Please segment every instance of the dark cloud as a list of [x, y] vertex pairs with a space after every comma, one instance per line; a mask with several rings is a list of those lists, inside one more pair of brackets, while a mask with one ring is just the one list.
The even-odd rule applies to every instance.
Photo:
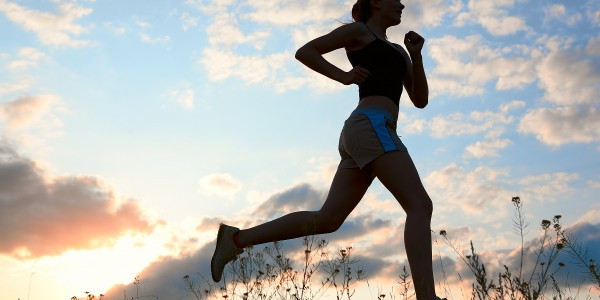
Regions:
[[[513, 277], [519, 276], [521, 268], [521, 256], [520, 247], [502, 250], [488, 251], [480, 245], [474, 245], [476, 253], [480, 256], [480, 262], [484, 264], [489, 280], [493, 280], [496, 284], [498, 280], [498, 274], [505, 272], [504, 266], [506, 265]], [[590, 278], [585, 269], [566, 247], [558, 255], [550, 267], [549, 274], [552, 274], [561, 288], [578, 288], [591, 283]], [[544, 269], [548, 264], [548, 257], [556, 238], [554, 231], [550, 227], [544, 249], [544, 254], [540, 255], [542, 241], [542, 237], [537, 237], [525, 242], [524, 246], [525, 252], [523, 258], [522, 278], [526, 281], [532, 280], [532, 284], [538, 282], [539, 274], [542, 268], [541, 263], [545, 264]], [[579, 253], [587, 254], [587, 259], [600, 260], [600, 224], [580, 223], [566, 229], [567, 234], [575, 241], [579, 248]], [[475, 281], [474, 275], [459, 257], [455, 256], [454, 260], [446, 257], [442, 259], [444, 269], [441, 273], [442, 264], [434, 258], [434, 271], [438, 281], [443, 280], [450, 284], [462, 282], [470, 283]], [[464, 255], [471, 254], [470, 249], [461, 249], [466, 251]], [[552, 290], [552, 286], [547, 286], [548, 291]], [[559, 263], [564, 263], [564, 267], [559, 267]], [[535, 274], [531, 274], [535, 268]]]
[[[210, 271], [209, 262], [214, 250], [214, 239], [189, 256], [174, 258], [165, 258], [150, 265], [139, 274], [140, 282], [138, 286], [140, 290], [140, 295], [155, 296], [161, 299], [184, 299], [193, 298], [184, 285], [183, 276], [188, 275], [193, 277], [201, 290], [208, 287], [208, 282], [204, 282], [200, 275], [212, 282], [210, 278]], [[255, 210], [252, 215], [267, 218], [278, 217], [286, 213], [302, 209], [319, 209], [326, 195], [325, 191], [318, 190], [308, 184], [300, 184], [270, 197]], [[328, 242], [343, 245], [345, 240], [358, 238], [367, 235], [379, 229], [389, 227], [391, 222], [368, 214], [348, 218], [340, 229], [334, 233], [316, 236], [316, 241], [324, 239]], [[376, 276], [390, 264], [382, 258], [364, 254], [364, 249], [357, 249], [353, 254], [358, 261], [354, 266], [364, 269], [368, 277]], [[303, 238], [299, 238], [280, 242], [281, 252], [294, 260], [294, 265], [297, 270], [301, 270], [302, 262], [299, 258], [303, 257], [304, 251]], [[133, 283], [126, 285], [114, 286], [107, 294], [107, 300], [123, 298], [123, 291], [127, 291], [128, 295], [137, 288]], [[214, 230], [215, 236], [218, 224], [224, 220], [218, 217], [210, 217], [199, 220], [198, 231], [207, 231]], [[325, 248], [329, 253], [329, 259], [335, 258], [339, 249], [329, 243]], [[272, 247], [271, 243], [253, 246], [253, 252], [262, 251], [267, 247]], [[229, 220], [235, 223], [246, 223], [239, 220]], [[321, 269], [318, 276], [325, 276]]]
[[144, 216], [141, 209], [135, 201], [129, 199], [121, 201], [115, 197], [113, 191], [98, 178], [87, 176], [70, 176], [50, 177], [33, 161], [20, 156], [10, 144], [5, 141], [0, 141], [0, 237], [0, 253], [23, 258], [47, 255], [57, 255], [67, 250], [92, 248], [108, 244], [116, 238], [128, 232], [150, 232], [154, 226]]
[[210, 261], [214, 247], [214, 243], [208, 243], [192, 255], [178, 258], [163, 258], [151, 264], [142, 271], [138, 276], [139, 280], [137, 286], [133, 282], [127, 285], [119, 285], [112, 287], [109, 291], [105, 293], [105, 299], [110, 300], [122, 299], [125, 292], [130, 297], [139, 295], [141, 299], [145, 298], [154, 299], [193, 299], [192, 295], [186, 288], [183, 277], [187, 275], [193, 277], [201, 290], [209, 286], [197, 274], [201, 274], [208, 280], [210, 280]]
[[278, 217], [284, 214], [300, 210], [318, 210], [322, 205], [328, 193], [314, 188], [309, 184], [305, 183], [302, 183], [291, 188], [285, 191], [272, 196], [254, 210], [253, 215], [267, 218]]
[[[381, 235], [381, 229], [385, 229], [386, 242], [374, 244], [366, 248], [355, 247], [352, 251], [352, 258], [357, 261], [352, 267], [364, 270], [365, 280], [385, 278], [397, 283], [403, 267], [410, 271], [404, 252], [403, 225], [392, 226], [393, 222], [377, 218], [370, 214], [364, 214], [350, 217], [337, 232], [316, 237], [317, 240], [324, 239], [330, 242], [325, 248], [329, 255], [323, 259], [336, 259], [339, 245], [346, 246], [343, 241], [352, 240], [374, 234]], [[124, 290], [130, 295], [139, 286], [141, 295], [155, 296], [161, 299], [193, 299], [192, 295], [186, 290], [182, 276], [189, 275], [193, 277], [201, 290], [208, 287], [208, 283], [203, 280], [200, 275], [210, 281], [209, 261], [214, 250], [214, 240], [191, 255], [177, 258], [165, 258], [152, 264], [140, 273], [140, 283], [137, 287], [133, 284], [115, 287], [107, 294], [109, 299], [122, 299]], [[433, 269], [436, 282], [444, 289], [457, 289], [461, 286], [469, 288], [475, 277], [465, 264], [443, 241], [441, 237], [437, 236], [433, 249]], [[489, 279], [497, 283], [498, 274], [503, 271], [503, 264], [509, 266], [513, 274], [517, 274], [516, 268], [519, 264], [519, 249], [503, 249], [491, 251], [480, 245], [475, 244], [475, 249], [486, 269]], [[567, 228], [567, 232], [576, 239], [592, 258], [600, 259], [600, 224], [583, 223]], [[266, 200], [257, 211], [268, 211], [266, 204], [283, 204], [288, 210], [297, 209], [288, 199], [303, 199], [310, 203], [323, 194], [306, 184], [296, 186]], [[566, 282], [578, 284], [584, 280], [584, 274], [581, 268], [572, 262], [572, 258], [565, 251], [556, 262], [562, 261], [567, 264], [555, 277], [563, 284]], [[284, 255], [293, 259], [295, 269], [301, 271], [304, 248], [301, 238], [281, 242], [281, 248]], [[539, 249], [540, 241], [537, 237], [525, 243], [528, 249], [525, 257], [524, 270], [531, 270], [535, 260], [535, 251]], [[448, 237], [453, 243], [470, 231], [466, 226], [449, 230]], [[219, 218], [206, 218], [200, 222], [199, 229], [216, 228]], [[252, 251], [262, 251], [266, 247], [272, 247], [272, 244], [256, 245]], [[321, 279], [326, 274], [321, 269], [315, 278]], [[469, 253], [468, 249], [460, 249], [461, 253]], [[530, 274], [524, 271], [524, 277]], [[450, 256], [444, 253], [450, 251]]]

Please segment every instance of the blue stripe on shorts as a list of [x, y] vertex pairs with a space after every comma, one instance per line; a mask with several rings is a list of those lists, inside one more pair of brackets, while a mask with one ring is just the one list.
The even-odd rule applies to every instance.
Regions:
[[399, 150], [394, 142], [388, 129], [387, 128], [387, 120], [393, 121], [394, 120], [391, 114], [384, 110], [376, 108], [364, 107], [359, 107], [351, 114], [354, 115], [360, 114], [365, 116], [369, 119], [378, 138], [385, 152], [387, 152]]

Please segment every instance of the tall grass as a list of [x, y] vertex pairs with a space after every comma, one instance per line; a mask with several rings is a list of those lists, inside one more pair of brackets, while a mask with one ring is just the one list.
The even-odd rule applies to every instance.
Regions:
[[[221, 283], [216, 284], [209, 280], [201, 273], [183, 276], [183, 280], [188, 297], [198, 300], [211, 299], [307, 300], [320, 299], [352, 299], [359, 284], [367, 275], [353, 256], [353, 248], [330, 250], [326, 241], [316, 236], [307, 236], [303, 238], [303, 253], [298, 253], [295, 260], [284, 253], [281, 243], [275, 242], [261, 249], [254, 247], [246, 248], [245, 252], [227, 266]], [[449, 238], [446, 230], [440, 230], [439, 235], [448, 247], [467, 268], [470, 274], [456, 274], [463, 284], [465, 275], [472, 275], [474, 279], [470, 284], [470, 291], [466, 291], [460, 286], [461, 299], [482, 300], [486, 299], [501, 300], [509, 299], [514, 300], [579, 299], [580, 290], [571, 291], [571, 283], [567, 282], [561, 285], [556, 276], [566, 266], [566, 262], [558, 260], [563, 252], [569, 255], [573, 260], [572, 264], [577, 265], [596, 291], [600, 293], [600, 276], [595, 257], [591, 257], [583, 245], [560, 224], [561, 216], [557, 215], [550, 220], [542, 220], [540, 224], [540, 238], [534, 247], [525, 245], [525, 236], [530, 225], [524, 217], [522, 200], [518, 197], [513, 197], [511, 202], [514, 207], [513, 228], [520, 239], [518, 250], [518, 263], [514, 266], [503, 265], [503, 269], [495, 275], [489, 274], [485, 263], [471, 240], [466, 254]], [[375, 296], [378, 300], [387, 299], [416, 299], [410, 275], [405, 265], [398, 277], [398, 287], [387, 293], [379, 291]], [[140, 296], [140, 277], [134, 279], [135, 296], [128, 297], [125, 290], [123, 300], [160, 299], [151, 295]], [[443, 275], [438, 281], [447, 295], [452, 299], [453, 295], [440, 253], [440, 264]], [[103, 299], [103, 294], [97, 297], [87, 292], [84, 298], [72, 297], [71, 300], [88, 299]], [[533, 253], [535, 262], [528, 267], [525, 263], [529, 253]], [[592, 299], [589, 293], [586, 299]]]

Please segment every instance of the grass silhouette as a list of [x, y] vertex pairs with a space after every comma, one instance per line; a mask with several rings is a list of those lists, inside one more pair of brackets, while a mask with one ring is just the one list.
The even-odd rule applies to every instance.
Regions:
[[[295, 261], [283, 252], [281, 243], [275, 242], [258, 251], [255, 247], [246, 248], [244, 253], [228, 265], [224, 273], [222, 282], [217, 284], [208, 279], [201, 273], [182, 276], [188, 296], [197, 300], [212, 299], [306, 300], [321, 299], [326, 296], [331, 300], [334, 294], [336, 299], [352, 299], [359, 284], [365, 277], [365, 272], [352, 255], [353, 251], [351, 247], [335, 250], [329, 250], [327, 241], [314, 236], [305, 236], [303, 240], [303, 254]], [[570, 288], [571, 283], [566, 282], [562, 287], [555, 276], [566, 266], [565, 262], [557, 260], [564, 251], [573, 259], [573, 264], [583, 271], [586, 279], [596, 291], [600, 293], [600, 276], [596, 261], [576, 238], [564, 229], [560, 222], [562, 216], [556, 215], [550, 220], [542, 220], [540, 224], [540, 237], [536, 248], [525, 245], [525, 234], [529, 224], [524, 216], [522, 200], [518, 197], [512, 197], [514, 209], [513, 225], [516, 233], [520, 238], [519, 261], [516, 267], [511, 268], [505, 264], [502, 271], [495, 275], [489, 274], [481, 257], [476, 250], [475, 245], [470, 240], [470, 248], [465, 255], [449, 237], [446, 230], [440, 230], [439, 235], [446, 244], [468, 268], [470, 274], [465, 274], [474, 277], [469, 295], [461, 288], [462, 299], [481, 300], [488, 299], [499, 300], [512, 299], [510, 300], [579, 299], [581, 285], [574, 293]], [[378, 300], [387, 299], [416, 299], [410, 275], [405, 265], [398, 277], [398, 290], [387, 293], [378, 292], [376, 296]], [[140, 290], [140, 277], [134, 279], [135, 295], [128, 297], [125, 290], [123, 300], [160, 299], [153, 295], [143, 295]], [[447, 282], [448, 278], [440, 255], [440, 263], [443, 276], [439, 281], [448, 298], [452, 299], [452, 290]], [[102, 293], [97, 297], [87, 291], [84, 298], [72, 297], [71, 300], [80, 300], [105, 299]], [[535, 263], [527, 267], [525, 262], [527, 253], [534, 253]], [[463, 284], [464, 274], [458, 276]], [[593, 299], [589, 293], [585, 299]]]

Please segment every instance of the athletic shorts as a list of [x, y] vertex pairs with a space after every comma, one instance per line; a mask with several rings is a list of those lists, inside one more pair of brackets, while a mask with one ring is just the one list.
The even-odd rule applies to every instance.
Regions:
[[358, 168], [362, 169], [368, 164], [385, 153], [393, 151], [398, 151], [407, 152], [407, 149], [401, 141], [396, 132], [396, 122], [391, 113], [381, 108], [374, 106], [360, 107], [353, 111], [349, 118], [346, 120], [340, 136], [339, 145], [339, 151], [341, 158], [339, 168]]

